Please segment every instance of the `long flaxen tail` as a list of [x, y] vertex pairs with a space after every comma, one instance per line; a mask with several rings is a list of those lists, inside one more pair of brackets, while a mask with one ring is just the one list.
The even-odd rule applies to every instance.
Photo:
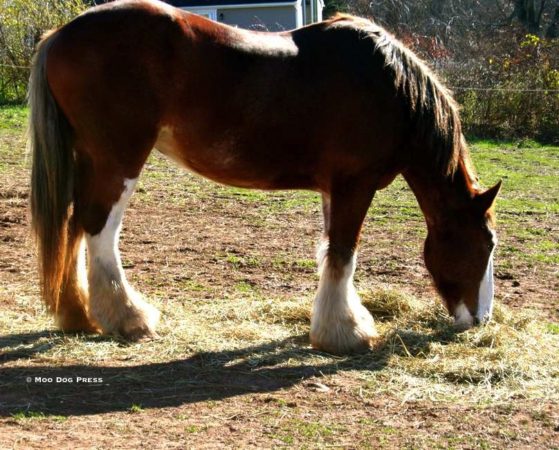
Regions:
[[47, 81], [46, 64], [48, 50], [56, 34], [51, 32], [40, 42], [33, 60], [28, 97], [30, 110], [29, 123], [29, 144], [32, 157], [31, 189], [30, 198], [32, 229], [37, 241], [39, 254], [39, 266], [43, 298], [49, 311], [57, 315], [61, 291], [70, 263], [67, 259], [68, 246], [72, 244], [70, 235], [70, 211], [72, 203], [75, 167], [73, 152], [73, 139], [71, 127], [52, 95]]

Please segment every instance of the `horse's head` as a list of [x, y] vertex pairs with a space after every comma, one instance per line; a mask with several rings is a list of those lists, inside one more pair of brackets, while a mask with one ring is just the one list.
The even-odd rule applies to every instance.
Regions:
[[465, 329], [491, 318], [493, 302], [493, 253], [497, 240], [494, 228], [494, 215], [492, 206], [500, 188], [500, 181], [496, 186], [484, 192], [475, 193], [471, 199], [439, 223], [431, 224], [425, 244], [424, 251], [425, 262], [437, 289], [445, 301], [449, 313], [453, 315], [458, 328]]

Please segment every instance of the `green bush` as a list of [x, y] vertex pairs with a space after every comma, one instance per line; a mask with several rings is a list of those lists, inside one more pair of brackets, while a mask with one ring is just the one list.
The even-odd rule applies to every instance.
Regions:
[[0, 0], [0, 103], [24, 101], [29, 75], [29, 67], [35, 46], [44, 32], [62, 25], [70, 20], [90, 6], [86, 0]]
[[[462, 106], [462, 117], [466, 131], [481, 137], [516, 138], [529, 137], [555, 144], [559, 143], [559, 39], [548, 40], [529, 34], [517, 43], [516, 47], [499, 55], [490, 57], [470, 71], [454, 69], [446, 74], [450, 84], [461, 88], [455, 90], [455, 96]], [[477, 88], [467, 89], [473, 86]]]

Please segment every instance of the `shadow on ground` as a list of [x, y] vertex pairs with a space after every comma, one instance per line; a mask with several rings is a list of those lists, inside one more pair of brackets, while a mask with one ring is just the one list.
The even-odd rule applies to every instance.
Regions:
[[[325, 355], [324, 364], [309, 365], [304, 362], [318, 353], [307, 347], [308, 337], [304, 335], [232, 351], [198, 353], [186, 359], [167, 362], [132, 366], [81, 365], [60, 366], [34, 365], [24, 367], [1, 367], [6, 362], [29, 359], [40, 360], [40, 354], [58, 345], [63, 339], [62, 333], [42, 332], [0, 336], [0, 351], [7, 347], [17, 347], [18, 343], [28, 346], [23, 350], [11, 350], [0, 355], [0, 416], [8, 416], [17, 412], [38, 412], [48, 415], [72, 415], [93, 414], [128, 410], [133, 405], [140, 405], [144, 408], [170, 407], [210, 400], [218, 400], [249, 393], [261, 393], [272, 392], [293, 386], [315, 376], [334, 374], [340, 371], [379, 371], [385, 368], [391, 356], [396, 355], [415, 357], [427, 352], [431, 342], [448, 343], [454, 339], [454, 335], [444, 331], [422, 334], [401, 330], [396, 330], [387, 336], [371, 352], [340, 358]], [[48, 343], [32, 344], [46, 336], [52, 337]], [[72, 383], [57, 381], [57, 378], [72, 378]], [[94, 343], [103, 337], [84, 337]], [[99, 380], [78, 381], [81, 377]]]

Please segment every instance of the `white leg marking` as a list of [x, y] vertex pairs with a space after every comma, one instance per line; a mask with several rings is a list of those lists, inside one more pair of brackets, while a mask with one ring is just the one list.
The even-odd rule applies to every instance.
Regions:
[[318, 274], [322, 274], [325, 263], [326, 258], [329, 244], [327, 239], [322, 239], [319, 244], [316, 254], [316, 258], [318, 270]]
[[122, 218], [128, 201], [133, 192], [137, 179], [131, 179], [124, 182], [125, 188], [118, 202], [113, 205], [104, 227], [99, 234], [93, 236], [86, 233], [88, 249], [89, 272], [88, 277], [90, 292], [90, 304], [92, 316], [101, 326], [106, 333], [118, 334], [135, 339], [153, 334], [159, 318], [159, 312], [153, 307], [144, 301], [139, 294], [132, 289], [126, 280], [118, 248], [118, 240], [121, 227]]
[[455, 320], [454, 323], [455, 327], [460, 330], [464, 330], [468, 329], [472, 327], [474, 323], [474, 319], [472, 315], [462, 300], [457, 306], [454, 313]]
[[[362, 304], [353, 284], [353, 278], [356, 261], [355, 255], [343, 269], [341, 275], [333, 271], [328, 265], [326, 256], [322, 256], [320, 262], [321, 251], [319, 251], [319, 260], [321, 269], [321, 276], [318, 291], [313, 306], [311, 321], [311, 342], [314, 347], [333, 353], [342, 354], [369, 347], [373, 338], [377, 336], [372, 316]], [[324, 251], [324, 242], [320, 249]]]

